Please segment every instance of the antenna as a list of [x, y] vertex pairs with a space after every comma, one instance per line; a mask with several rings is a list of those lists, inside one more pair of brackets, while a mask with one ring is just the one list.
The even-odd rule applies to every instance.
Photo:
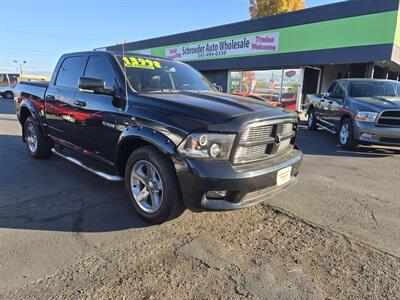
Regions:
[[[125, 62], [123, 58], [123, 67], [125, 83], [125, 89], [126, 107], [126, 111], [128, 108], [128, 83], [126, 69]], [[122, 52], [124, 58], [125, 56], [125, 45], [124, 34], [123, 27], [121, 24], [121, 30], [122, 48]]]

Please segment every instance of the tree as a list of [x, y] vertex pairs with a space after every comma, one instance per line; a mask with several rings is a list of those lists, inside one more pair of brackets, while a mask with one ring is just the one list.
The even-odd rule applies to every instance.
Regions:
[[283, 13], [300, 10], [305, 8], [304, 0], [250, 0], [250, 6], [249, 11], [252, 19], [255, 19], [267, 16], [271, 16]]

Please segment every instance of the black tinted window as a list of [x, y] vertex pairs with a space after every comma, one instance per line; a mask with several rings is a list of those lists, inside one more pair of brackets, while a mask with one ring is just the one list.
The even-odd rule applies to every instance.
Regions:
[[75, 57], [70, 57], [65, 59], [60, 67], [56, 82], [57, 87], [58, 86], [62, 86], [66, 87], [77, 88], [80, 75], [80, 72], [83, 61], [83, 56], [73, 56]]
[[339, 82], [336, 86], [335, 90], [334, 91], [334, 96], [338, 98], [344, 98], [345, 96], [345, 83], [343, 82]]
[[335, 81], [333, 82], [332, 82], [327, 91], [328, 93], [332, 93], [334, 89], [336, 86], [337, 82]]
[[115, 82], [114, 72], [107, 62], [103, 57], [97, 56], [90, 56], [88, 61], [84, 75], [86, 77], [100, 79], [104, 80], [106, 84], [106, 88], [112, 89], [114, 86], [114, 80]]

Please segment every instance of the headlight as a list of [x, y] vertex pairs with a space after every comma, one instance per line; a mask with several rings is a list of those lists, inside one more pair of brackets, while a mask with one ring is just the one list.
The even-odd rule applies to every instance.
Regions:
[[235, 134], [206, 134], [196, 133], [188, 136], [178, 147], [178, 152], [186, 157], [193, 158], [200, 158], [223, 159], [229, 159], [230, 152], [235, 138]]
[[360, 112], [356, 115], [355, 119], [358, 121], [363, 122], [375, 122], [376, 116], [377, 118], [378, 113], [372, 112]]

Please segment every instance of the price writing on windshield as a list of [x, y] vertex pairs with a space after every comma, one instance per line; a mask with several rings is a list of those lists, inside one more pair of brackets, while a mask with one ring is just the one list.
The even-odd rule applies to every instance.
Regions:
[[131, 57], [123, 57], [124, 65], [127, 68], [137, 68], [150, 69], [154, 69], [161, 68], [161, 66], [160, 62], [155, 60], [144, 58], [129, 56]]

